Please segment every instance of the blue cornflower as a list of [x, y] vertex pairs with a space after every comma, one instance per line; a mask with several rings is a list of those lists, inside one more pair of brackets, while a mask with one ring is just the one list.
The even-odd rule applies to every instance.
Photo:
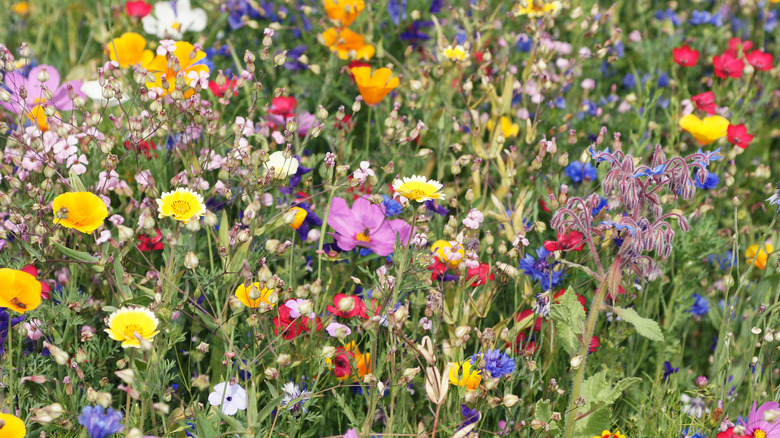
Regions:
[[387, 4], [386, 9], [393, 23], [397, 26], [401, 20], [405, 20], [407, 16], [407, 0], [390, 0]]
[[413, 21], [407, 30], [404, 31], [399, 34], [399, 39], [410, 42], [410, 44], [414, 49], [422, 42], [431, 39], [431, 37], [423, 31], [423, 28], [429, 27], [433, 25], [433, 21]]
[[520, 34], [517, 39], [515, 50], [517, 52], [529, 52], [533, 46], [533, 42], [531, 38], [525, 34]]
[[692, 25], [698, 25], [709, 24], [710, 20], [711, 20], [711, 16], [710, 12], [706, 11], [701, 11], [693, 10], [691, 17], [689, 21]]
[[636, 86], [636, 81], [635, 76], [631, 73], [626, 73], [623, 78], [622, 83], [625, 88], [632, 89]]
[[382, 195], [383, 199], [382, 205], [384, 206], [385, 212], [385, 217], [392, 217], [401, 214], [403, 209], [402, 205], [391, 197], [387, 195]]
[[566, 173], [575, 185], [584, 181], [592, 181], [598, 179], [598, 174], [597, 170], [590, 162], [586, 163], [574, 161], [565, 168]]
[[295, 71], [307, 70], [308, 66], [300, 61], [300, 57], [304, 54], [307, 49], [307, 45], [303, 44], [295, 47], [294, 49], [287, 51], [283, 67], [288, 70]]
[[708, 190], [716, 188], [720, 180], [717, 174], [713, 173], [714, 172], [709, 172], [707, 177], [703, 185], [698, 178], [694, 178], [694, 182], [695, 186], [701, 190]]
[[444, 5], [444, 1], [442, 0], [432, 0], [430, 5], [429, 12], [433, 14], [438, 13], [440, 12]]
[[[770, 33], [774, 31], [778, 24], [778, 18], [780, 14], [780, 11], [776, 10], [771, 10], [768, 14], [764, 27], [765, 31]], [[759, 14], [759, 18], [760, 16], [763, 14]]]
[[679, 367], [672, 367], [671, 363], [665, 360], [664, 365], [665, 370], [664, 371], [663, 380], [666, 381], [672, 374], [680, 372], [679, 371]]
[[655, 18], [659, 20], [667, 20], [671, 21], [674, 26], [678, 28], [682, 24], [677, 15], [671, 8], [668, 8], [664, 11], [658, 10], [655, 14]]
[[690, 308], [688, 312], [696, 317], [700, 317], [706, 315], [709, 311], [710, 304], [706, 297], [693, 293], [692, 297], [694, 301]]
[[692, 432], [691, 433], [690, 428], [686, 427], [681, 430], [681, 438], [705, 438], [705, 435], [701, 434], [698, 430]]
[[554, 106], [560, 109], [565, 109], [566, 105], [566, 103], [565, 98], [561, 97], [557, 97], [554, 101]]
[[121, 432], [124, 427], [121, 423], [123, 415], [119, 412], [115, 411], [110, 408], [106, 410], [101, 406], [85, 406], [82, 410], [81, 414], [78, 418], [78, 422], [86, 428], [91, 438], [104, 438], [115, 433]]
[[722, 270], [726, 270], [731, 268], [734, 263], [733, 253], [730, 249], [722, 257], [714, 254], [710, 254], [707, 259], [710, 264], [717, 265]]
[[662, 72], [659, 77], [657, 81], [657, 86], [660, 87], [664, 87], [668, 86], [670, 82], [668, 74], [666, 72]]
[[592, 215], [595, 216], [599, 214], [603, 209], [609, 210], [607, 198], [599, 197], [600, 200], [598, 205], [596, 207], [592, 208]]
[[536, 281], [541, 283], [543, 290], [547, 291], [559, 285], [564, 275], [562, 271], [553, 269], [557, 262], [553, 263], [552, 265], [548, 263], [548, 257], [550, 253], [543, 246], [536, 250], [537, 258], [535, 259], [532, 255], [528, 254], [519, 262], [519, 268], [527, 275], [531, 277]]
[[500, 378], [514, 373], [517, 365], [513, 359], [499, 350], [490, 349], [487, 353], [478, 353], [470, 357], [471, 364], [477, 366], [480, 362], [481, 358], [484, 362], [484, 370], [488, 371], [493, 378]]

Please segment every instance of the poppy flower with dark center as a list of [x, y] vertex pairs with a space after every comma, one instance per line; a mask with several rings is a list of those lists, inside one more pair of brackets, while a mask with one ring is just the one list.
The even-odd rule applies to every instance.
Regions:
[[543, 246], [548, 251], [581, 251], [584, 246], [584, 235], [580, 232], [572, 230], [565, 234], [558, 231], [557, 236], [558, 241], [545, 241]]
[[742, 149], [746, 149], [753, 140], [753, 136], [747, 132], [747, 128], [742, 124], [737, 125], [729, 125], [727, 129], [727, 138], [729, 142]]
[[147, 234], [142, 234], [138, 236], [139, 243], [138, 246], [138, 250], [142, 252], [148, 252], [162, 250], [163, 248], [163, 243], [162, 241], [163, 237], [160, 228], [155, 228], [156, 235], [153, 237], [151, 237]]
[[715, 94], [711, 91], [692, 96], [691, 100], [696, 106], [700, 111], [703, 111], [710, 115], [716, 114], [717, 109], [717, 105], [715, 102]]
[[696, 65], [698, 61], [700, 55], [699, 51], [696, 50], [687, 45], [683, 45], [683, 46], [673, 49], [673, 56], [674, 62], [681, 66], [686, 67], [692, 67]]
[[745, 58], [749, 64], [757, 70], [762, 71], [767, 71], [773, 68], [773, 54], [763, 52], [759, 50], [754, 50], [750, 52], [745, 54]]
[[713, 57], [713, 66], [715, 75], [721, 78], [728, 78], [726, 77], [739, 78], [742, 76], [744, 67], [744, 62], [729, 52], [726, 52], [721, 55], [717, 55]]

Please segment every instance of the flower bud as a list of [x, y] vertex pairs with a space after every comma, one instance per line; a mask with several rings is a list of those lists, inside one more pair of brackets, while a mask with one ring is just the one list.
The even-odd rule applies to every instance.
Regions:
[[520, 398], [513, 394], [507, 394], [502, 398], [503, 405], [509, 408], [510, 408], [517, 404]]
[[189, 269], [193, 270], [198, 266], [199, 262], [197, 255], [196, 255], [191, 251], [185, 255], [184, 265]]

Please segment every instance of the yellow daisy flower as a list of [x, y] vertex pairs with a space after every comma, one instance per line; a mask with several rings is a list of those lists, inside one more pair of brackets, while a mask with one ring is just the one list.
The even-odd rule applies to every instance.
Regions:
[[560, 1], [532, 0], [521, 0], [515, 7], [513, 11], [514, 16], [518, 16], [527, 15], [531, 18], [538, 18], [543, 16], [546, 14], [556, 15], [562, 9], [562, 4]]
[[206, 209], [204, 201], [201, 195], [188, 188], [180, 187], [171, 192], [164, 192], [160, 198], [156, 200], [159, 211], [159, 218], [171, 216], [176, 220], [186, 222], [194, 218], [200, 218], [206, 213]]
[[767, 263], [769, 253], [773, 252], [773, 246], [767, 243], [764, 247], [759, 250], [760, 245], [756, 244], [750, 246], [746, 249], [745, 254], [746, 262], [750, 265], [755, 263], [755, 266], [760, 270], [765, 270]]
[[108, 326], [110, 327], [104, 330], [113, 340], [122, 341], [122, 347], [125, 348], [131, 347], [140, 348], [140, 341], [138, 337], [150, 342], [159, 331], [157, 329], [159, 322], [155, 315], [148, 309], [144, 307], [139, 307], [133, 308], [127, 307], [123, 307], [109, 315]]
[[410, 178], [405, 176], [402, 180], [398, 179], [393, 182], [393, 190], [406, 199], [416, 201], [421, 203], [430, 200], [443, 200], [445, 195], [439, 191], [443, 188], [442, 184], [435, 180], [428, 180], [423, 176], [414, 175]]
[[10, 308], [15, 311], [22, 314], [28, 311], [35, 309], [40, 304], [42, 287], [40, 282], [32, 275], [24, 271], [5, 268], [0, 268], [0, 307]]
[[4, 413], [0, 413], [0, 435], [4, 438], [23, 438], [26, 434], [26, 428], [23, 420], [13, 415]]
[[442, 53], [448, 59], [452, 61], [461, 61], [465, 59], [467, 55], [465, 48], [461, 45], [456, 45], [454, 46], [449, 46], [444, 49]]
[[234, 294], [238, 300], [246, 306], [252, 308], [261, 308], [262, 311], [270, 310], [276, 303], [278, 298], [276, 291], [273, 289], [269, 289], [266, 287], [261, 288], [259, 282], [254, 282], [247, 288], [244, 284], [240, 284]]
[[72, 228], [84, 233], [91, 233], [101, 226], [108, 215], [108, 210], [104, 201], [96, 195], [90, 192], [71, 192], [58, 195], [53, 202], [53, 210], [55, 217], [52, 223], [61, 225], [67, 228]]
[[466, 360], [465, 362], [459, 363], [454, 362], [450, 364], [449, 378], [450, 384], [458, 386], [465, 387], [469, 390], [473, 390], [477, 388], [481, 382], [482, 376], [481, 371], [477, 370], [472, 371], [471, 367], [472, 367], [470, 360]]

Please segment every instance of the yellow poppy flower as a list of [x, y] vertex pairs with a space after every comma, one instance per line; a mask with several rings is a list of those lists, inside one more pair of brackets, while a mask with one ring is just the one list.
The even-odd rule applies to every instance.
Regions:
[[264, 287], [261, 290], [259, 281], [251, 284], [248, 289], [244, 284], [240, 284], [235, 292], [236, 298], [247, 307], [254, 308], [260, 307], [264, 310], [269, 310], [277, 303], [277, 295], [275, 290]]
[[107, 49], [111, 60], [119, 63], [122, 68], [125, 68], [139, 64], [148, 64], [154, 57], [154, 52], [145, 49], [147, 42], [144, 37], [137, 33], [132, 32], [128, 32], [115, 39], [108, 43]]
[[41, 301], [41, 297], [42, 285], [34, 276], [24, 271], [5, 268], [0, 268], [0, 307], [9, 308], [19, 313], [24, 313], [38, 307]]
[[26, 1], [22, 1], [14, 4], [12, 6], [11, 11], [19, 15], [26, 15], [29, 11], [30, 7], [28, 2]]
[[482, 376], [481, 371], [477, 370], [472, 371], [471, 367], [472, 367], [470, 360], [467, 360], [461, 363], [450, 363], [449, 378], [450, 384], [458, 386], [465, 387], [469, 390], [473, 390], [477, 388], [481, 382]]
[[380, 68], [372, 73], [370, 67], [366, 66], [351, 68], [352, 73], [364, 102], [370, 106], [376, 105], [383, 100], [385, 96], [399, 85], [400, 81], [398, 77], [391, 77], [392, 71], [386, 68]]
[[148, 309], [144, 307], [131, 308], [129, 307], [123, 307], [113, 312], [109, 317], [108, 324], [109, 328], [103, 330], [114, 340], [117, 341], [122, 341], [122, 347], [125, 348], [131, 347], [140, 348], [140, 338], [150, 342], [159, 331], [157, 329], [159, 322], [155, 315]]
[[513, 10], [513, 14], [517, 17], [518, 16], [527, 15], [531, 18], [536, 18], [541, 17], [547, 14], [556, 15], [562, 9], [562, 4], [560, 1], [530, 0], [520, 0]]
[[[210, 67], [196, 63], [206, 57], [206, 53], [200, 50], [195, 51], [194, 47], [191, 43], [183, 41], [179, 41], [175, 43], [175, 51], [171, 55], [177, 59], [180, 69], [177, 71], [169, 68], [166, 56], [158, 55], [151, 60], [146, 67], [147, 70], [155, 74], [155, 82], [147, 82], [147, 88], [152, 89], [161, 89], [166, 93], [174, 92], [177, 74], [182, 73], [186, 78], [191, 73], [199, 74], [203, 72], [208, 73]], [[162, 79], [164, 75], [168, 83], [168, 88], [163, 87]], [[192, 95], [193, 90], [189, 90], [184, 96]]]
[[303, 224], [305, 220], [309, 213], [304, 209], [299, 207], [292, 207], [289, 211], [295, 212], [294, 221], [289, 224], [292, 229], [298, 230]]
[[349, 26], [357, 17], [365, 7], [365, 3], [364, 0], [324, 0], [325, 11], [330, 19], [339, 22], [341, 26]]
[[[519, 134], [520, 128], [519, 124], [512, 123], [512, 120], [506, 116], [502, 116], [500, 119], [500, 127], [505, 138], [509, 139], [515, 137]], [[494, 125], [492, 118], [488, 123], [488, 129], [492, 132]]]
[[192, 219], [197, 219], [201, 217], [206, 213], [206, 209], [204, 201], [201, 195], [188, 188], [180, 187], [173, 191], [163, 193], [161, 197], [157, 201], [159, 212], [158, 218], [168, 217], [172, 217], [176, 220], [186, 222]]
[[26, 434], [26, 428], [23, 420], [13, 415], [4, 413], [0, 413], [0, 435], [4, 438], [23, 438]]
[[709, 116], [701, 119], [692, 113], [681, 118], [679, 122], [680, 128], [694, 136], [700, 145], [707, 145], [719, 139], [727, 134], [727, 129], [730, 124], [728, 120], [721, 116]]
[[755, 263], [755, 266], [760, 270], [765, 270], [767, 263], [769, 253], [773, 252], [773, 247], [771, 244], [767, 243], [759, 250], [760, 245], [756, 244], [750, 246], [746, 249], [745, 254], [746, 262], [750, 265]]
[[465, 59], [467, 55], [465, 48], [461, 45], [456, 45], [454, 46], [449, 46], [444, 49], [442, 53], [448, 59], [452, 61], [461, 61]]
[[[108, 210], [104, 201], [96, 195], [90, 192], [71, 192], [64, 193], [56, 197], [53, 202], [53, 210], [55, 217], [52, 223], [61, 225], [67, 228], [72, 228], [84, 233], [91, 233], [101, 226], [108, 215]], [[68, 213], [62, 212], [63, 207]]]
[[[461, 262], [465, 255], [464, 247], [456, 242], [451, 242], [444, 240], [438, 240], [431, 245], [431, 252], [443, 263], [447, 263], [451, 269], [455, 269]], [[455, 248], [453, 248], [453, 244], [455, 244]]]
[[401, 196], [409, 200], [417, 201], [421, 203], [430, 200], [443, 200], [445, 195], [439, 191], [444, 186], [436, 180], [428, 180], [423, 176], [414, 175], [410, 178], [405, 176], [402, 180], [398, 179], [393, 182], [393, 190]]
[[353, 59], [360, 59], [369, 60], [374, 56], [375, 52], [374, 46], [367, 44], [362, 36], [347, 28], [341, 29], [333, 28], [329, 28], [321, 34], [322, 43], [333, 52], [337, 52], [339, 57], [344, 60]]
[[616, 431], [613, 433], [608, 430], [604, 430], [601, 436], [596, 436], [593, 438], [626, 438], [620, 431]]

